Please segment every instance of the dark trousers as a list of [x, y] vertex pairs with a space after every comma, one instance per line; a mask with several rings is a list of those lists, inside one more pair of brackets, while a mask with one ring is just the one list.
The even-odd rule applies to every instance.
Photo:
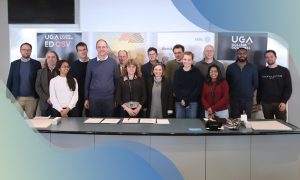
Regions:
[[47, 117], [51, 115], [52, 111], [52, 107], [50, 104], [46, 110], [41, 110], [41, 116]]
[[286, 110], [284, 111], [279, 111], [279, 104], [281, 103], [262, 103], [262, 107], [265, 120], [266, 119], [274, 119], [274, 115], [276, 119], [280, 119], [281, 120], [286, 121], [287, 117], [286, 116]]
[[[79, 99], [81, 100], [78, 100], [75, 107], [74, 108], [75, 117], [82, 117], [83, 115], [84, 103], [84, 99]], [[89, 117], [89, 113], [87, 109], [85, 109], [85, 116], [88, 117]]]
[[241, 115], [244, 111], [247, 115], [248, 120], [250, 117], [251, 119], [252, 108], [253, 104], [253, 100], [251, 99], [230, 99], [230, 114], [231, 118], [240, 118]]
[[[51, 117], [61, 117], [61, 116], [60, 112], [53, 108], [52, 107]], [[72, 109], [68, 112], [68, 117], [76, 117], [75, 114], [74, 108]]]
[[112, 117], [114, 105], [114, 100], [112, 99], [98, 99], [90, 98], [89, 101], [89, 116], [92, 117]]

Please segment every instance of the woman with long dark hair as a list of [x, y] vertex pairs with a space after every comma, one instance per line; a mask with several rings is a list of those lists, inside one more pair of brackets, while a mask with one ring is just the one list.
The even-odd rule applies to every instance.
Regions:
[[118, 104], [123, 108], [122, 115], [120, 116], [127, 117], [142, 117], [142, 107], [143, 107], [146, 100], [146, 90], [144, 80], [142, 79], [142, 75], [141, 71], [140, 66], [135, 60], [131, 59], [129, 59], [126, 64], [122, 71], [122, 75], [119, 81], [119, 85], [117, 91], [117, 97], [116, 99]]
[[201, 98], [202, 103], [205, 109], [205, 116], [208, 117], [212, 117], [215, 115], [221, 118], [228, 118], [229, 116], [228, 112], [229, 100], [229, 89], [227, 81], [223, 78], [220, 68], [216, 65], [211, 65], [208, 69], [206, 80], [203, 87]]
[[49, 87], [50, 95], [50, 99], [53, 105], [52, 107], [52, 111], [51, 116], [54, 117], [74, 117], [74, 112], [72, 111], [76, 104], [78, 99], [78, 86], [76, 80], [69, 73], [70, 65], [68, 61], [66, 60], [62, 60], [57, 62], [57, 68], [59, 71], [59, 76], [57, 76], [50, 81], [50, 89]]

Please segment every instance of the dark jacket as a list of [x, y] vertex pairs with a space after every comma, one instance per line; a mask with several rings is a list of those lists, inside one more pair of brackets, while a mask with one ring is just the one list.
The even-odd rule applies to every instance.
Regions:
[[[10, 68], [7, 83], [7, 87], [8, 89], [14, 97], [15, 98], [17, 98], [19, 96], [20, 86], [20, 78], [21, 74], [20, 73], [20, 69], [21, 59], [19, 59], [17, 60], [12, 62]], [[41, 64], [39, 61], [32, 59], [29, 61], [30, 65], [30, 78], [29, 76], [30, 82], [30, 86], [34, 92], [34, 97], [37, 98], [38, 98], [38, 96], [35, 90], [35, 85], [37, 73], [38, 70], [41, 69]], [[7, 97], [14, 101], [9, 92], [7, 92]]]
[[[37, 76], [35, 85], [35, 89], [37, 93], [38, 94], [40, 99], [39, 100], [39, 104], [40, 110], [48, 110], [46, 109], [50, 106], [47, 102], [48, 99], [50, 95], [49, 94], [49, 81], [48, 72], [48, 68], [44, 68], [39, 70], [38, 69]], [[55, 76], [59, 74], [57, 69], [52, 70], [57, 72], [55, 74]]]
[[[162, 112], [163, 118], [167, 118], [168, 116], [167, 111], [169, 110], [173, 110], [173, 102], [172, 98], [173, 98], [171, 90], [171, 86], [168, 80], [164, 78], [163, 77], [161, 84], [161, 98]], [[152, 90], [154, 82], [154, 78], [152, 77], [148, 79], [147, 84], [147, 117], [149, 117], [150, 116], [152, 99]]]
[[257, 89], [258, 85], [258, 72], [256, 66], [247, 62], [247, 63], [241, 71], [241, 69], [238, 65], [237, 62], [235, 62], [228, 66], [226, 73], [226, 78], [229, 85], [230, 100], [231, 99], [245, 99], [249, 100], [253, 98], [253, 94], [256, 89]]
[[[121, 77], [119, 80], [119, 82], [116, 95], [116, 101], [118, 105], [123, 105], [123, 104], [131, 101], [138, 102], [143, 106], [145, 105], [146, 99], [146, 90], [144, 80], [141, 78], [136, 78], [136, 77], [132, 80], [128, 80], [127, 77]], [[131, 92], [130, 94], [130, 90], [131, 88]], [[130, 96], [131, 93], [131, 98]]]

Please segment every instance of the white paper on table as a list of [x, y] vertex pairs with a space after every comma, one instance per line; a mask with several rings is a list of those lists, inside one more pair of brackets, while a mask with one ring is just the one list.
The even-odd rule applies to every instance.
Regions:
[[99, 123], [104, 119], [102, 118], [88, 118], [88, 119], [84, 121], [84, 123], [88, 123], [95, 124]]
[[150, 118], [141, 118], [140, 121], [140, 123], [155, 124], [156, 123], [156, 119]]
[[52, 119], [48, 119], [44, 118], [42, 119], [35, 119], [27, 120], [28, 123], [30, 127], [35, 128], [45, 128], [49, 127], [52, 123]]
[[139, 118], [124, 118], [122, 122], [123, 123], [138, 123], [139, 122]]
[[167, 119], [157, 119], [157, 124], [170, 124], [169, 120]]
[[110, 118], [106, 118], [102, 121], [101, 122], [101, 123], [106, 124], [116, 124], [121, 120], [119, 119]]
[[40, 120], [44, 119], [42, 120], [49, 119], [51, 118], [51, 116], [45, 116], [47, 117], [43, 116], [36, 116], [32, 119], [29, 120]]
[[248, 121], [251, 125], [251, 127], [255, 130], [269, 130], [286, 131], [290, 131], [293, 129], [277, 121]]

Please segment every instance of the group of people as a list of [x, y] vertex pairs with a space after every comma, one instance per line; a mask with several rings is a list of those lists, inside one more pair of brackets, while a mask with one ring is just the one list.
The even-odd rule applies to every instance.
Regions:
[[83, 42], [77, 43], [76, 48], [79, 59], [71, 63], [67, 60], [60, 60], [55, 51], [47, 51], [45, 59], [45, 63], [42, 69], [40, 62], [30, 58], [32, 47], [29, 43], [23, 43], [20, 47], [21, 58], [11, 63], [7, 86], [13, 96], [12, 100], [16, 100], [24, 110], [28, 118], [34, 118], [38, 103], [42, 116], [80, 117], [84, 115], [90, 117], [139, 117], [162, 118], [172, 117], [181, 118], [201, 118], [205, 117], [238, 118], [245, 113], [251, 119], [254, 93], [257, 89], [257, 96], [258, 109], [263, 111], [265, 119], [280, 119], [286, 121], [286, 105], [292, 93], [291, 77], [288, 69], [276, 64], [276, 52], [272, 50], [267, 50], [264, 55], [267, 66], [259, 72], [254, 64], [248, 63], [248, 51], [244, 48], [238, 48], [236, 52], [237, 60], [225, 69], [223, 64], [214, 58], [214, 48], [211, 44], [204, 47], [204, 59], [194, 64], [194, 53], [186, 51], [183, 45], [178, 44], [173, 47], [175, 59], [169, 61], [165, 64], [159, 62], [157, 48], [151, 47], [147, 50], [149, 61], [141, 66], [135, 59], [128, 59], [128, 53], [125, 49], [118, 52], [118, 61], [107, 55], [109, 51], [107, 42], [103, 39], [99, 39], [96, 43], [97, 56], [91, 60], [88, 56], [88, 46]]

